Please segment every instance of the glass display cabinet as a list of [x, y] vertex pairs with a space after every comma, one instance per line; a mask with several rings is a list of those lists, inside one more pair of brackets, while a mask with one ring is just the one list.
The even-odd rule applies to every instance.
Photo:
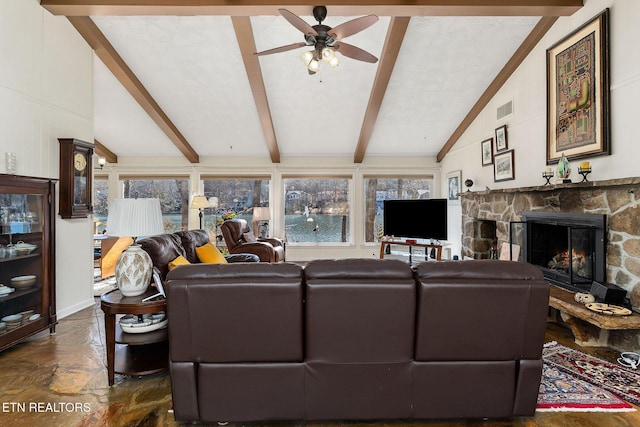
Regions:
[[36, 333], [49, 329], [53, 334], [57, 321], [55, 303], [55, 180], [50, 179], [0, 174], [0, 351], [5, 349]]

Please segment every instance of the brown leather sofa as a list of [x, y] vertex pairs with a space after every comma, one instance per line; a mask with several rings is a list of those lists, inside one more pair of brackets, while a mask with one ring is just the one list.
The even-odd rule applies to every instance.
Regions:
[[245, 422], [342, 420], [508, 418], [534, 415], [542, 367], [541, 355], [546, 323], [549, 288], [538, 269], [528, 264], [495, 260], [426, 262], [413, 269], [398, 260], [345, 259], [312, 261], [304, 268], [291, 263], [202, 265], [175, 268], [168, 274], [168, 300], [170, 363], [174, 416], [179, 422]]
[[[203, 230], [189, 230], [149, 237], [136, 241], [150, 256], [154, 265], [160, 272], [161, 280], [165, 278], [169, 270], [168, 266], [170, 262], [179, 256], [184, 256], [191, 264], [200, 262], [194, 249], [210, 242], [209, 234]], [[225, 256], [226, 261], [231, 263], [238, 262], [258, 262], [259, 260], [257, 256], [250, 254], [236, 254]]]
[[231, 219], [223, 222], [220, 227], [225, 243], [230, 254], [247, 253], [255, 254], [259, 257], [261, 262], [280, 262], [285, 261], [285, 246], [282, 240], [275, 238], [257, 238], [250, 230], [245, 219]]

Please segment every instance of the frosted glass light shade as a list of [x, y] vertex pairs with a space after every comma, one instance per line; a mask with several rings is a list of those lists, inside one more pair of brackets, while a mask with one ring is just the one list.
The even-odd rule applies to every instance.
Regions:
[[107, 234], [111, 236], [124, 236], [131, 237], [150, 236], [164, 233], [164, 229], [159, 199], [115, 199], [110, 202], [108, 210], [107, 229]]

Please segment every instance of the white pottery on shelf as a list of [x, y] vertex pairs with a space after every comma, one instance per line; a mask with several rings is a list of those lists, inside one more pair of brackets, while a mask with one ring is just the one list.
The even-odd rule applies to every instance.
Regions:
[[144, 294], [150, 284], [152, 272], [152, 262], [150, 256], [138, 245], [134, 244], [121, 254], [115, 266], [115, 276], [118, 287], [124, 296], [136, 296]]

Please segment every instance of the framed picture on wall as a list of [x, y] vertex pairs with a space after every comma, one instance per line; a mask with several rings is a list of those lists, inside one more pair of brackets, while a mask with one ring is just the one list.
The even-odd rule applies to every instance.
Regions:
[[489, 139], [482, 141], [481, 144], [482, 166], [487, 166], [493, 164], [493, 138], [489, 138]]
[[610, 108], [609, 83], [608, 8], [605, 11], [547, 50], [547, 164], [557, 163], [564, 154], [569, 160], [592, 156], [610, 154]]
[[515, 179], [514, 160], [514, 150], [510, 150], [503, 153], [496, 154], [494, 157], [494, 180], [495, 182], [511, 180]]
[[495, 129], [496, 147], [496, 153], [502, 152], [508, 150], [507, 131], [507, 125], [503, 125]]
[[462, 175], [461, 170], [457, 170], [448, 173], [447, 175], [448, 201], [459, 201], [459, 194], [461, 191], [461, 177]]

